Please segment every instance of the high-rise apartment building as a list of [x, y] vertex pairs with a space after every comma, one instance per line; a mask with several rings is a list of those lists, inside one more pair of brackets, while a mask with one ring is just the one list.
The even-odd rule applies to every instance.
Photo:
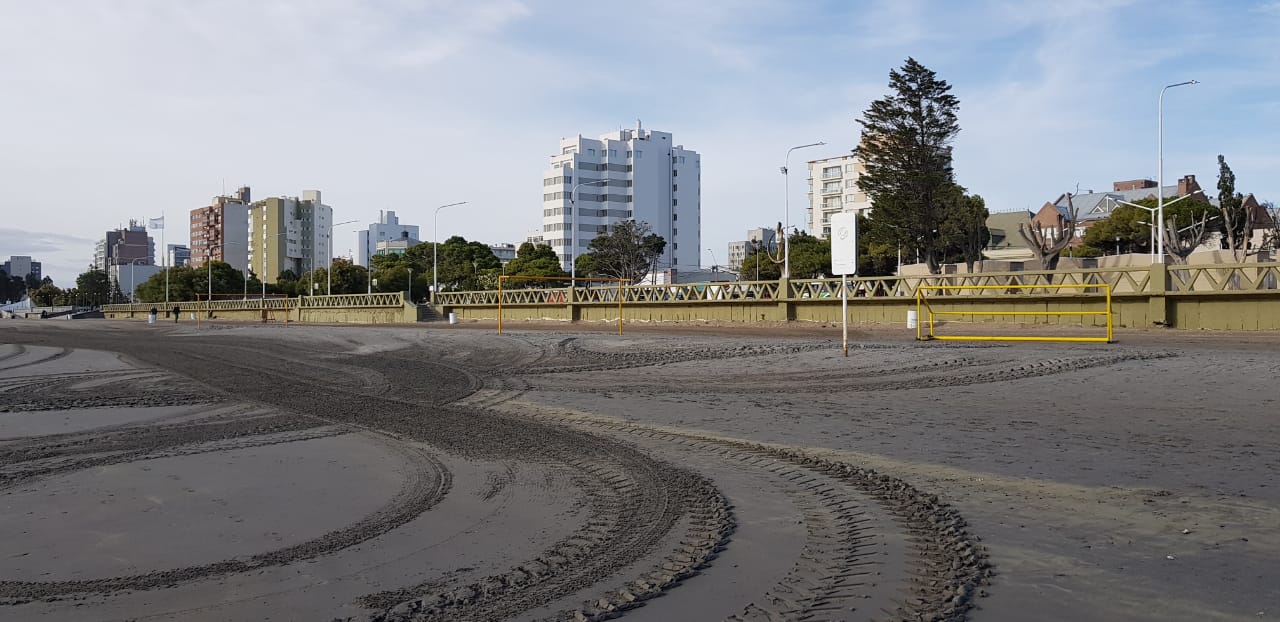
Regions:
[[273, 197], [253, 203], [249, 215], [249, 254], [250, 268], [266, 283], [276, 283], [282, 271], [289, 270], [299, 276], [315, 268], [327, 267], [331, 254], [332, 208], [322, 203], [320, 190], [305, 190], [301, 199], [294, 197]]
[[368, 230], [356, 231], [357, 251], [354, 260], [357, 265], [369, 267], [372, 255], [379, 254], [379, 244], [384, 242], [383, 248], [399, 248], [406, 244], [410, 246], [420, 243], [419, 227], [415, 225], [401, 225], [395, 211], [380, 211], [379, 221], [369, 225]]
[[812, 235], [824, 239], [830, 236], [830, 216], [835, 213], [851, 211], [865, 214], [872, 207], [867, 195], [857, 188], [858, 177], [865, 169], [864, 164], [852, 154], [831, 158], [809, 161], [809, 187], [808, 228]]
[[0, 265], [0, 269], [2, 269], [8, 277], [14, 277], [25, 278], [32, 275], [37, 283], [42, 279], [42, 266], [41, 262], [35, 261], [29, 256], [10, 256], [9, 260]]
[[129, 226], [106, 232], [103, 238], [98, 240], [95, 248], [94, 261], [94, 269], [106, 271], [110, 266], [127, 264], [153, 265], [155, 261], [154, 241], [148, 234], [143, 221], [129, 220]]
[[[597, 236], [611, 231], [614, 225], [629, 219], [646, 223], [667, 242], [657, 270], [697, 269], [701, 252], [700, 223], [700, 155], [675, 144], [670, 133], [645, 130], [637, 123], [636, 129], [623, 129], [592, 139], [580, 136], [561, 140], [558, 154], [550, 156], [550, 168], [544, 175], [543, 204], [543, 239], [560, 255], [565, 271], [571, 268], [572, 240], [577, 238], [577, 255], [587, 252], [589, 243]], [[577, 214], [575, 232], [570, 204], [575, 185]]]
[[248, 210], [250, 198], [250, 188], [241, 186], [233, 196], [215, 196], [209, 206], [195, 209], [190, 211], [190, 266], [200, 267], [209, 261], [222, 261], [243, 272], [248, 267]]

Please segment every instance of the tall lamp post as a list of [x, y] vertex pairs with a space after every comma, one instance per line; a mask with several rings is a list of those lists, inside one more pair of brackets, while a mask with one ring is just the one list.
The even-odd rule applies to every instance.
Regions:
[[571, 251], [569, 259], [571, 266], [571, 287], [576, 287], [576, 252], [577, 248], [576, 205], [576, 196], [579, 187], [586, 185], [603, 184], [607, 184], [608, 179], [602, 179], [591, 181], [578, 183], [572, 186], [570, 200], [571, 224], [570, 236], [571, 238]]
[[[467, 201], [463, 201], [439, 206], [435, 208], [433, 219], [433, 264], [432, 268], [433, 274], [433, 283], [430, 298], [433, 302], [438, 288], [438, 215], [441, 210], [450, 207], [467, 204]], [[412, 273], [410, 269], [410, 278]]]
[[[1164, 222], [1163, 175], [1163, 154], [1162, 147], [1163, 123], [1162, 119], [1163, 113], [1163, 98], [1166, 90], [1179, 86], [1199, 84], [1195, 79], [1165, 86], [1161, 90], [1158, 101], [1158, 156], [1157, 221], [1162, 227]], [[1164, 237], [1163, 233], [1157, 237], [1158, 246], [1158, 263], [1164, 263]]]
[[328, 226], [327, 247], [327, 271], [326, 295], [332, 295], [331, 289], [332, 259], [332, 241], [333, 229], [338, 226], [349, 224], [357, 222], [356, 219], [333, 224]]
[[[1153, 219], [1159, 222], [1159, 218], [1156, 218], [1159, 208], [1151, 208], [1130, 202], [1113, 198], [1108, 196], [1106, 199], [1118, 204], [1143, 209], [1150, 213]], [[1156, 227], [1152, 225], [1149, 247], [1153, 262], [1156, 256]], [[1194, 195], [1194, 192], [1177, 198], [1164, 205], [1168, 206]], [[1163, 256], [1162, 245], [1161, 247], [1161, 256]], [[1163, 232], [1161, 232], [1161, 241], [1163, 238]]]
[[409, 303], [412, 303], [412, 276], [413, 272], [412, 267], [407, 267], [409, 279], [408, 280], [408, 286], [407, 290]]
[[136, 282], [134, 268], [138, 262], [150, 261], [150, 258], [137, 258], [130, 261], [130, 294], [129, 292], [130, 303], [136, 302], [136, 290], [138, 285]]
[[789, 215], [789, 159], [792, 152], [799, 149], [825, 145], [825, 142], [820, 141], [814, 143], [796, 146], [789, 149], [784, 160], [784, 166], [780, 168], [784, 178], [784, 189], [786, 193], [784, 200], [784, 223], [783, 234], [784, 238], [783, 242], [784, 246], [784, 264], [782, 274], [782, 278], [789, 278], [790, 274], [789, 249], [790, 249], [789, 238], [786, 234], [790, 228]]

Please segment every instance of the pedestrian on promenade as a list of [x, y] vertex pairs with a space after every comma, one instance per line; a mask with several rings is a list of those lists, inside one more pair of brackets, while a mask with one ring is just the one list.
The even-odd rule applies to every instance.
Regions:
[[179, 318], [180, 314], [180, 306], [175, 305], [173, 309], [173, 315], [175, 324], [178, 323]]

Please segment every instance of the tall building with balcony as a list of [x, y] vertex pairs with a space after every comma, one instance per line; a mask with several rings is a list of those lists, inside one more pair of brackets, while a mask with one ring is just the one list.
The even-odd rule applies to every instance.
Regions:
[[871, 204], [867, 196], [857, 188], [857, 181], [860, 174], [865, 171], [865, 165], [854, 155], [845, 155], [832, 158], [809, 161], [809, 185], [808, 230], [814, 236], [825, 239], [830, 237], [830, 218], [832, 214], [843, 212], [854, 212], [864, 214], [871, 209]]
[[253, 203], [249, 211], [249, 268], [266, 283], [276, 283], [283, 271], [288, 270], [299, 276], [313, 269], [327, 267], [332, 250], [331, 244], [333, 220], [332, 207], [323, 204], [320, 190], [304, 190], [302, 198], [282, 196], [270, 198]]
[[420, 243], [419, 225], [402, 225], [394, 211], [380, 211], [378, 223], [371, 223], [366, 230], [356, 231], [357, 251], [353, 261], [358, 265], [369, 267], [372, 255], [379, 254], [380, 242], [384, 248], [398, 248], [411, 242], [410, 245]]
[[[598, 236], [611, 232], [616, 224], [629, 220], [647, 223], [667, 244], [656, 268], [661, 271], [673, 269], [697, 270], [701, 251], [700, 222], [700, 155], [673, 143], [671, 133], [644, 130], [638, 121], [636, 129], [621, 129], [594, 139], [581, 136], [561, 140], [558, 152], [550, 157], [550, 168], [544, 173], [542, 237], [560, 257], [565, 270], [571, 270], [572, 240], [577, 239], [578, 256], [587, 252], [589, 243]], [[570, 207], [574, 186], [578, 185], [576, 232]]]
[[209, 261], [222, 261], [243, 272], [248, 267], [248, 212], [251, 190], [247, 187], [240, 187], [233, 196], [215, 196], [209, 206], [193, 209], [190, 213], [190, 265], [196, 267], [202, 266]]
[[103, 238], [99, 239], [96, 244], [93, 264], [95, 269], [106, 271], [112, 266], [133, 264], [144, 265], [153, 265], [155, 261], [155, 249], [154, 240], [148, 235], [144, 221], [130, 220], [128, 226], [106, 232]]

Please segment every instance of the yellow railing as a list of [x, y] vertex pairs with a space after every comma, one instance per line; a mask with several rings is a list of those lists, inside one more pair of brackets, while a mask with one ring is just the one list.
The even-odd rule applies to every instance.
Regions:
[[[1107, 342], [1113, 342], [1113, 316], [1110, 284], [1057, 283], [1051, 284], [1018, 285], [1014, 284], [986, 285], [941, 285], [933, 286], [921, 285], [916, 288], [916, 300], [917, 316], [916, 320], [917, 340], [990, 341]], [[953, 300], [964, 291], [1009, 290], [1025, 290], [1045, 289], [1062, 289], [1101, 290], [1104, 295], [1105, 309], [1101, 311], [1046, 311], [968, 310], [964, 311], [948, 310], [938, 311], [933, 308], [926, 293], [930, 291], [940, 292], [944, 298]], [[1106, 337], [1095, 337], [1004, 335], [985, 336], [975, 335], [936, 335], [935, 330], [935, 316], [970, 316], [975, 315], [1002, 316], [1105, 316]], [[927, 312], [928, 336], [923, 335], [924, 319], [921, 312]]]

